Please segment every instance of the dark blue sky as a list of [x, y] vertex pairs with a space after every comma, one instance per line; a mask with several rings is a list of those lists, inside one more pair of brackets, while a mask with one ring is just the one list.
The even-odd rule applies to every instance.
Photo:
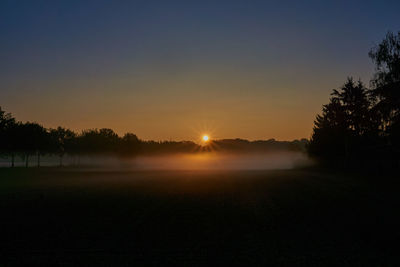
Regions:
[[368, 83], [374, 67], [368, 57], [368, 51], [383, 38], [386, 32], [400, 30], [400, 1], [1, 1], [0, 9], [0, 105], [21, 120], [39, 121], [48, 127], [63, 125], [76, 130], [98, 127], [111, 127], [119, 132], [132, 131], [145, 139], [194, 139], [198, 132], [211, 129], [217, 137], [240, 137], [252, 139], [270, 138], [285, 139], [309, 137], [315, 115], [328, 100], [330, 90], [341, 85], [349, 74]]

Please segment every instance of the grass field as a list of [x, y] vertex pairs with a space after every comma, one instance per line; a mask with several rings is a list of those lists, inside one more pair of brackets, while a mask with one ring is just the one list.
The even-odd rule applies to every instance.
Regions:
[[196, 266], [200, 265], [299, 266], [395, 266], [400, 264], [397, 255], [400, 241], [399, 184], [396, 180], [389, 180], [331, 173], [315, 170], [248, 171], [135, 171], [125, 172], [48, 168], [10, 169], [2, 168], [0, 172], [0, 266], [34, 265], [71, 266], [133, 266], [152, 265], [156, 266], [175, 265]]

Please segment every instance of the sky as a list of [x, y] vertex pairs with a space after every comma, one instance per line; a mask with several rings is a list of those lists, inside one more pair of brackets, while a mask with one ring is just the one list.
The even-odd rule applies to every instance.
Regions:
[[266, 139], [289, 140], [310, 137], [315, 116], [328, 101], [331, 90], [340, 87], [350, 75], [368, 85], [375, 68], [368, 56], [369, 50], [380, 42], [388, 31], [400, 31], [400, 1], [217, 1], [101, 1], [9, 1], [0, 1], [0, 106], [21, 121], [36, 121], [49, 128], [63, 126], [78, 131], [91, 128], [112, 128], [120, 135], [131, 131], [146, 140], [197, 140], [201, 134], [208, 133], [213, 138], [242, 138], [252, 140]]

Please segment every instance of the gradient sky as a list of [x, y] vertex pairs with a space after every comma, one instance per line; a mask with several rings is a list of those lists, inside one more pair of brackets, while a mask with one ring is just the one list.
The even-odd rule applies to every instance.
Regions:
[[361, 78], [367, 85], [374, 70], [367, 51], [383, 39], [386, 32], [400, 30], [400, 1], [163, 1], [0, 1], [0, 106], [20, 120], [41, 122], [45, 127], [63, 126], [78, 131], [87, 128], [112, 128], [118, 133], [133, 132], [143, 139], [168, 140], [197, 139], [199, 134], [210, 131], [213, 138], [232, 138], [288, 140], [310, 136], [315, 115], [320, 112], [322, 104], [327, 103], [331, 90], [343, 84], [347, 76]]

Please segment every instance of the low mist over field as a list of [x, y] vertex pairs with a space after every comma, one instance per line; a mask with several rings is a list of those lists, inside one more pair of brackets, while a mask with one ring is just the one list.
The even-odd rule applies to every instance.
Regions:
[[303, 153], [297, 152], [274, 152], [276, 153], [252, 154], [241, 155], [233, 154], [221, 154], [213, 153], [190, 155], [192, 154], [186, 154], [170, 156], [144, 157], [140, 157], [134, 160], [134, 168], [147, 169], [154, 169], [187, 170], [195, 169], [204, 170], [251, 170], [284, 169], [291, 169], [298, 166], [307, 165], [311, 163]]
[[[145, 155], [129, 158], [122, 158], [110, 156], [86, 156], [78, 157], [65, 156], [63, 161], [64, 166], [73, 167], [84, 167], [100, 169], [129, 170], [257, 170], [280, 169], [291, 169], [297, 167], [306, 166], [312, 164], [312, 162], [305, 153], [294, 151], [277, 151], [266, 153], [249, 153], [245, 154], [225, 153], [209, 152], [189, 154], [190, 153], [144, 156]], [[59, 161], [58, 157], [50, 156], [41, 157], [41, 166], [59, 166]], [[9, 161], [6, 157], [0, 160], [0, 166], [5, 167], [9, 166]], [[25, 166], [25, 161], [20, 160], [16, 162], [16, 166]], [[31, 157], [31, 166], [35, 166], [37, 158]]]

